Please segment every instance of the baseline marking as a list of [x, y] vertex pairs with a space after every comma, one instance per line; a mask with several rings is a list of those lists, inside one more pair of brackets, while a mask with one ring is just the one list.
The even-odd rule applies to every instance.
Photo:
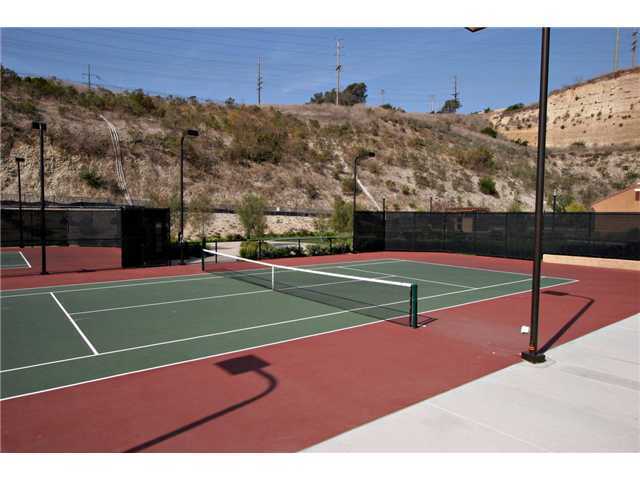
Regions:
[[32, 267], [28, 260], [27, 259], [24, 255], [22, 251], [17, 252], [21, 255], [24, 261], [27, 265], [30, 270]]
[[99, 353], [76, 323], [71, 316], [57, 298], [52, 291], [50, 294], [51, 296], [80, 335], [90, 349], [94, 355], [98, 355]]

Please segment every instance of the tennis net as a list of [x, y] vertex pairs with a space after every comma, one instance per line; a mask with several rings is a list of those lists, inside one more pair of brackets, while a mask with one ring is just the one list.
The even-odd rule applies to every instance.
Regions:
[[294, 267], [247, 259], [226, 253], [203, 249], [202, 270], [213, 273], [285, 294], [291, 295], [377, 319], [417, 327], [417, 285], [389, 280], [393, 276], [371, 271], [371, 276], [356, 276], [335, 272], [335, 270], [349, 271], [347, 266], [333, 265], [317, 266], [313, 269]]

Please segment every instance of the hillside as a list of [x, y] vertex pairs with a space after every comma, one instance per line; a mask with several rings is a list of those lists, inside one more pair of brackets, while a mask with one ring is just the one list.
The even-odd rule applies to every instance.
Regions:
[[[576, 144], [590, 147], [620, 145], [640, 146], [640, 67], [619, 71], [551, 92], [548, 102], [548, 114], [547, 145], [553, 147], [568, 147]], [[507, 138], [514, 140], [521, 139], [535, 146], [537, 142], [537, 104], [512, 111], [503, 109], [493, 112], [489, 117], [497, 131]]]
[[[431, 196], [437, 209], [472, 206], [500, 210], [533, 208], [535, 149], [513, 142], [499, 121], [497, 139], [480, 132], [491, 124], [486, 116], [411, 114], [377, 108], [322, 105], [273, 106], [230, 106], [175, 97], [165, 98], [147, 96], [139, 91], [116, 94], [102, 89], [87, 90], [48, 79], [22, 79], [6, 69], [2, 73], [1, 195], [6, 196], [18, 192], [14, 157], [24, 156], [23, 191], [27, 194], [38, 192], [38, 139], [30, 124], [36, 117], [48, 122], [45, 150], [47, 162], [47, 196], [76, 196], [124, 200], [108, 121], [117, 129], [124, 173], [131, 198], [145, 198], [157, 205], [174, 205], [178, 190], [180, 132], [188, 127], [200, 130], [200, 137], [186, 139], [185, 185], [187, 202], [204, 200], [211, 205], [236, 204], [246, 192], [260, 193], [271, 207], [330, 209], [336, 196], [350, 199], [352, 158], [362, 148], [376, 151], [376, 158], [361, 162], [361, 180], [376, 199], [386, 198], [388, 209], [428, 210]], [[584, 139], [583, 143], [549, 150], [547, 189], [555, 188], [585, 204], [624, 186], [640, 176], [640, 147], [635, 143], [591, 147], [598, 142]], [[615, 140], [634, 137], [635, 122], [624, 122]], [[481, 192], [479, 181], [486, 176], [495, 181], [495, 194]], [[624, 90], [613, 90], [608, 103], [617, 105]], [[369, 209], [365, 195], [359, 196], [359, 203]], [[634, 101], [635, 115], [640, 108]]]

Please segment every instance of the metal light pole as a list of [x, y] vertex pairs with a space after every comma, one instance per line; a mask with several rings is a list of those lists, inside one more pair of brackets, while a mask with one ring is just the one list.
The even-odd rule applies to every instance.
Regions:
[[556, 206], [557, 208], [557, 191], [558, 190], [554, 189], [553, 194], [553, 205], [552, 207], [554, 215], [557, 211]]
[[362, 159], [367, 158], [371, 158], [375, 157], [375, 153], [371, 151], [362, 151], [354, 158], [353, 171], [353, 194], [352, 217], [352, 251], [355, 252], [356, 241], [355, 228], [356, 201], [357, 189], [357, 172], [358, 162]]
[[546, 27], [542, 29], [539, 107], [536, 188], [534, 247], [534, 256], [531, 315], [530, 341], [527, 351], [521, 353], [522, 358], [532, 363], [541, 363], [545, 361], [545, 355], [538, 351], [538, 334], [539, 312], [541, 266], [543, 253], [543, 244], [542, 240], [543, 228], [543, 219], [544, 182], [545, 168], [546, 144], [547, 107], [548, 91], [550, 28]]
[[[536, 177], [535, 221], [534, 238], [534, 263], [533, 267], [530, 339], [527, 351], [521, 353], [522, 358], [532, 363], [541, 363], [545, 361], [545, 355], [538, 351], [538, 334], [539, 312], [540, 286], [541, 269], [543, 250], [543, 242], [542, 238], [543, 232], [544, 184], [546, 145], [547, 106], [548, 94], [549, 59], [550, 37], [550, 28], [544, 27], [542, 32], [539, 103], [537, 164]], [[467, 27], [468, 31], [475, 32], [483, 29], [486, 27]]]
[[41, 206], [40, 210], [41, 214], [41, 227], [40, 231], [41, 239], [41, 274], [44, 275], [48, 273], [46, 267], [46, 230], [45, 207], [45, 178], [44, 155], [44, 133], [46, 130], [46, 123], [42, 122], [34, 122], [32, 124], [32, 129], [39, 130], [40, 134], [40, 200]]
[[183, 172], [184, 166], [184, 141], [187, 135], [188, 136], [198, 137], [199, 133], [197, 130], [189, 129], [182, 133], [180, 145], [180, 232], [179, 236], [180, 250], [180, 264], [185, 266], [184, 257], [184, 180]]
[[20, 237], [19, 240], [20, 249], [24, 248], [23, 231], [23, 213], [22, 206], [21, 183], [21, 169], [20, 164], [25, 162], [24, 158], [16, 157], [15, 159], [17, 166], [18, 190], [19, 215], [19, 225], [20, 223], [19, 232]]

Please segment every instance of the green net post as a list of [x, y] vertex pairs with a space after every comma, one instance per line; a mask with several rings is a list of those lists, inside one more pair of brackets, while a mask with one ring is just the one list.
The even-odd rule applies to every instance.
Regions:
[[412, 328], [418, 328], [417, 299], [418, 298], [417, 291], [417, 284], [412, 284], [410, 288], [410, 324]]

